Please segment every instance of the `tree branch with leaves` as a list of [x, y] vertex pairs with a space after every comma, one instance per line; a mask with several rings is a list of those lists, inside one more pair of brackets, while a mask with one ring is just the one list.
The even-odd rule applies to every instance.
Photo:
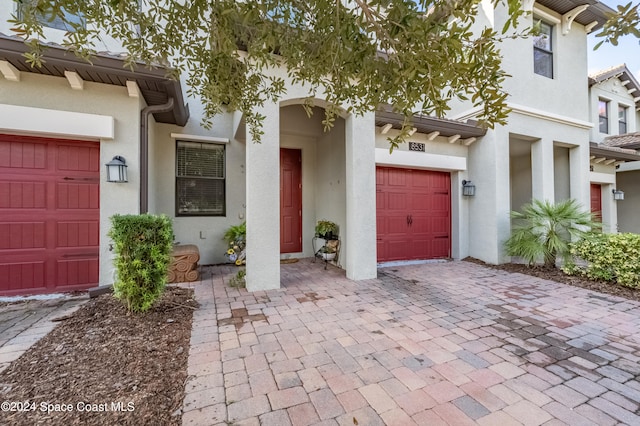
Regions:
[[[141, 0], [98, 0], [20, 0], [20, 14], [13, 19], [13, 32], [29, 40], [31, 48], [27, 59], [36, 67], [43, 62], [43, 48], [35, 39], [44, 40], [41, 17], [58, 17], [70, 28], [63, 44], [88, 61], [101, 45], [104, 34], [119, 41], [128, 54], [126, 65], [136, 62], [168, 66], [172, 78], [185, 78], [189, 94], [202, 102], [205, 126], [210, 125], [212, 117], [225, 111], [240, 111], [244, 114], [253, 140], [260, 140], [263, 117], [257, 111], [268, 102], [276, 102], [286, 95], [287, 81], [268, 72], [274, 68], [285, 67], [289, 81], [306, 84], [311, 98], [321, 94], [331, 107], [325, 109], [325, 127], [331, 127], [340, 108], [345, 105], [350, 113], [359, 114], [374, 111], [380, 104], [391, 104], [396, 111], [405, 115], [404, 127], [399, 136], [391, 140], [392, 148], [409, 135], [411, 116], [416, 113], [444, 117], [453, 100], [469, 101], [481, 110], [477, 119], [487, 127], [506, 123], [508, 109], [502, 84], [508, 76], [501, 68], [501, 53], [498, 47], [500, 39], [528, 34], [528, 29], [519, 34], [512, 31], [524, 13], [519, 0], [493, 0], [494, 5], [505, 5], [509, 11], [502, 31], [489, 28], [479, 32], [473, 27], [481, 0], [244, 0]], [[68, 20], [66, 12], [83, 17], [83, 22]]]

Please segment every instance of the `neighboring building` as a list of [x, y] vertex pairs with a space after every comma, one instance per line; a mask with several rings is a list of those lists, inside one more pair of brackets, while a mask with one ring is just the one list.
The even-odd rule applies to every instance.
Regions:
[[[640, 233], [640, 219], [637, 214], [640, 204], [640, 188], [637, 183], [640, 178], [640, 156], [636, 153], [640, 146], [640, 133], [638, 133], [640, 122], [640, 85], [628, 68], [623, 64], [589, 75], [591, 119], [597, 125], [592, 129], [591, 138], [593, 145], [591, 159], [592, 172], [591, 177], [594, 199], [597, 198], [598, 185], [601, 191], [603, 222], [606, 222], [608, 204], [612, 231]], [[624, 192], [624, 200], [613, 201], [613, 189]]]
[[[608, 8], [599, 3], [582, 6], [572, 0], [529, 2], [534, 18], [544, 21], [540, 37], [503, 41], [504, 68], [513, 77], [505, 83], [512, 111], [508, 124], [486, 132], [470, 121], [479, 111], [455, 104], [451, 120], [416, 116], [411, 140], [389, 155], [387, 138], [399, 130], [400, 117], [386, 109], [359, 117], [344, 113], [330, 132], [322, 131], [323, 97], [316, 98], [315, 114], [309, 119], [299, 105], [309, 94], [302, 86], [289, 84], [286, 98], [259, 110], [266, 117], [261, 144], [253, 143], [239, 112], [216, 116], [210, 131], [201, 126], [202, 108], [199, 99], [183, 99], [184, 87], [163, 77], [163, 70], [137, 69], [135, 73], [122, 68], [122, 60], [109, 54], [99, 55], [92, 67], [51, 45], [43, 69], [32, 69], [23, 62], [24, 43], [10, 36], [0, 36], [0, 196], [0, 235], [9, 235], [0, 241], [0, 294], [59, 291], [113, 282], [108, 218], [115, 213], [163, 213], [173, 217], [176, 241], [198, 245], [203, 264], [224, 262], [225, 243], [221, 240], [226, 227], [248, 220], [247, 277], [249, 290], [276, 288], [280, 285], [280, 257], [312, 257], [315, 221], [326, 218], [339, 224], [342, 243], [339, 260], [350, 279], [375, 278], [377, 262], [388, 261], [472, 256], [493, 263], [505, 262], [503, 243], [510, 234], [509, 212], [534, 198], [557, 200], [572, 197], [589, 206], [590, 113], [584, 78], [587, 74], [586, 34], [603, 24]], [[107, 183], [104, 164], [117, 155], [124, 157], [128, 165], [129, 183]], [[485, 3], [477, 24], [502, 27], [507, 10]], [[59, 41], [60, 30], [47, 29], [48, 40]], [[11, 0], [0, 0], [0, 10], [15, 10]], [[0, 20], [0, 32], [10, 33], [5, 15]], [[108, 41], [104, 50], [119, 50], [115, 41]], [[475, 196], [465, 196], [474, 184]]]
[[[510, 96], [507, 101], [512, 110], [507, 125], [498, 126], [469, 148], [468, 176], [477, 185], [477, 196], [468, 201], [470, 239], [467, 253], [490, 263], [501, 263], [509, 260], [505, 253], [503, 244], [511, 232], [510, 210], [517, 210], [532, 199], [555, 201], [573, 198], [587, 208], [590, 204], [589, 171], [590, 131], [592, 127], [589, 113], [588, 92], [585, 82], [587, 74], [587, 34], [600, 26], [609, 8], [600, 3], [587, 5], [577, 1], [548, 1], [524, 2], [531, 12], [528, 23], [540, 22], [540, 35], [532, 38], [505, 39], [502, 44], [503, 68], [510, 76], [504, 86]], [[498, 30], [502, 28], [508, 12], [504, 6], [493, 7], [485, 2], [482, 9], [484, 13], [478, 20], [477, 25], [492, 26]], [[457, 105], [452, 118], [464, 119], [474, 117], [477, 112], [465, 105]]]

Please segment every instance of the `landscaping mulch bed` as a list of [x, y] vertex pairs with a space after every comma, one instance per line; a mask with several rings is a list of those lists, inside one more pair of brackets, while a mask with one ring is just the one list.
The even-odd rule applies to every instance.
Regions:
[[468, 257], [463, 260], [482, 265], [489, 268], [530, 275], [542, 278], [603, 293], [621, 297], [632, 300], [640, 301], [640, 289], [636, 289], [625, 287], [613, 282], [591, 280], [585, 277], [567, 275], [559, 268], [554, 269], [546, 268], [540, 265], [535, 267], [530, 267], [524, 264], [509, 263], [498, 265], [488, 264], [480, 260], [470, 257]]
[[68, 318], [62, 318], [58, 326], [0, 374], [0, 402], [12, 401], [16, 403], [12, 408], [24, 411], [0, 410], [0, 424], [23, 425], [144, 425], [148, 424], [179, 425], [181, 420], [193, 312], [197, 306], [191, 289], [168, 287], [164, 294], [149, 311], [143, 314], [128, 314], [123, 304], [109, 294], [90, 300]]

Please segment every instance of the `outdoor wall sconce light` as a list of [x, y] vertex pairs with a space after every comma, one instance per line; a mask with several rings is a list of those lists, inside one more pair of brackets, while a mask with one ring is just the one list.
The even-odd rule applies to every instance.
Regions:
[[126, 162], [124, 158], [120, 156], [114, 156], [112, 160], [108, 163], [106, 163], [107, 177], [107, 182], [112, 182], [119, 183], [128, 182], [127, 175], [127, 167]]
[[467, 180], [463, 180], [462, 183], [462, 192], [463, 196], [475, 196], [475, 191], [476, 187], [475, 186], [472, 182]]
[[624, 193], [622, 190], [618, 190], [614, 189], [612, 191], [614, 199], [615, 200], [617, 201], [624, 200]]

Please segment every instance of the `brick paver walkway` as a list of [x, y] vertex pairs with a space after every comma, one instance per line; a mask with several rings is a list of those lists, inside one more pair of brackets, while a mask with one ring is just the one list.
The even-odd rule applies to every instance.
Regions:
[[348, 281], [341, 270], [306, 261], [282, 266], [282, 290], [253, 293], [228, 287], [227, 282], [236, 269], [221, 266], [205, 271], [205, 279], [194, 286], [201, 308], [195, 311], [183, 419], [183, 425], [235, 424], [240, 425], [413, 425], [467, 425], [556, 424], [587, 425], [640, 424], [640, 303], [522, 275], [493, 270], [462, 261], [379, 269], [379, 279], [357, 282]]
[[18, 358], [39, 340], [51, 331], [58, 324], [50, 320], [71, 314], [89, 299], [85, 296], [69, 297], [65, 296], [48, 300], [31, 300], [14, 304], [0, 306], [0, 372], [6, 369], [10, 363]]

